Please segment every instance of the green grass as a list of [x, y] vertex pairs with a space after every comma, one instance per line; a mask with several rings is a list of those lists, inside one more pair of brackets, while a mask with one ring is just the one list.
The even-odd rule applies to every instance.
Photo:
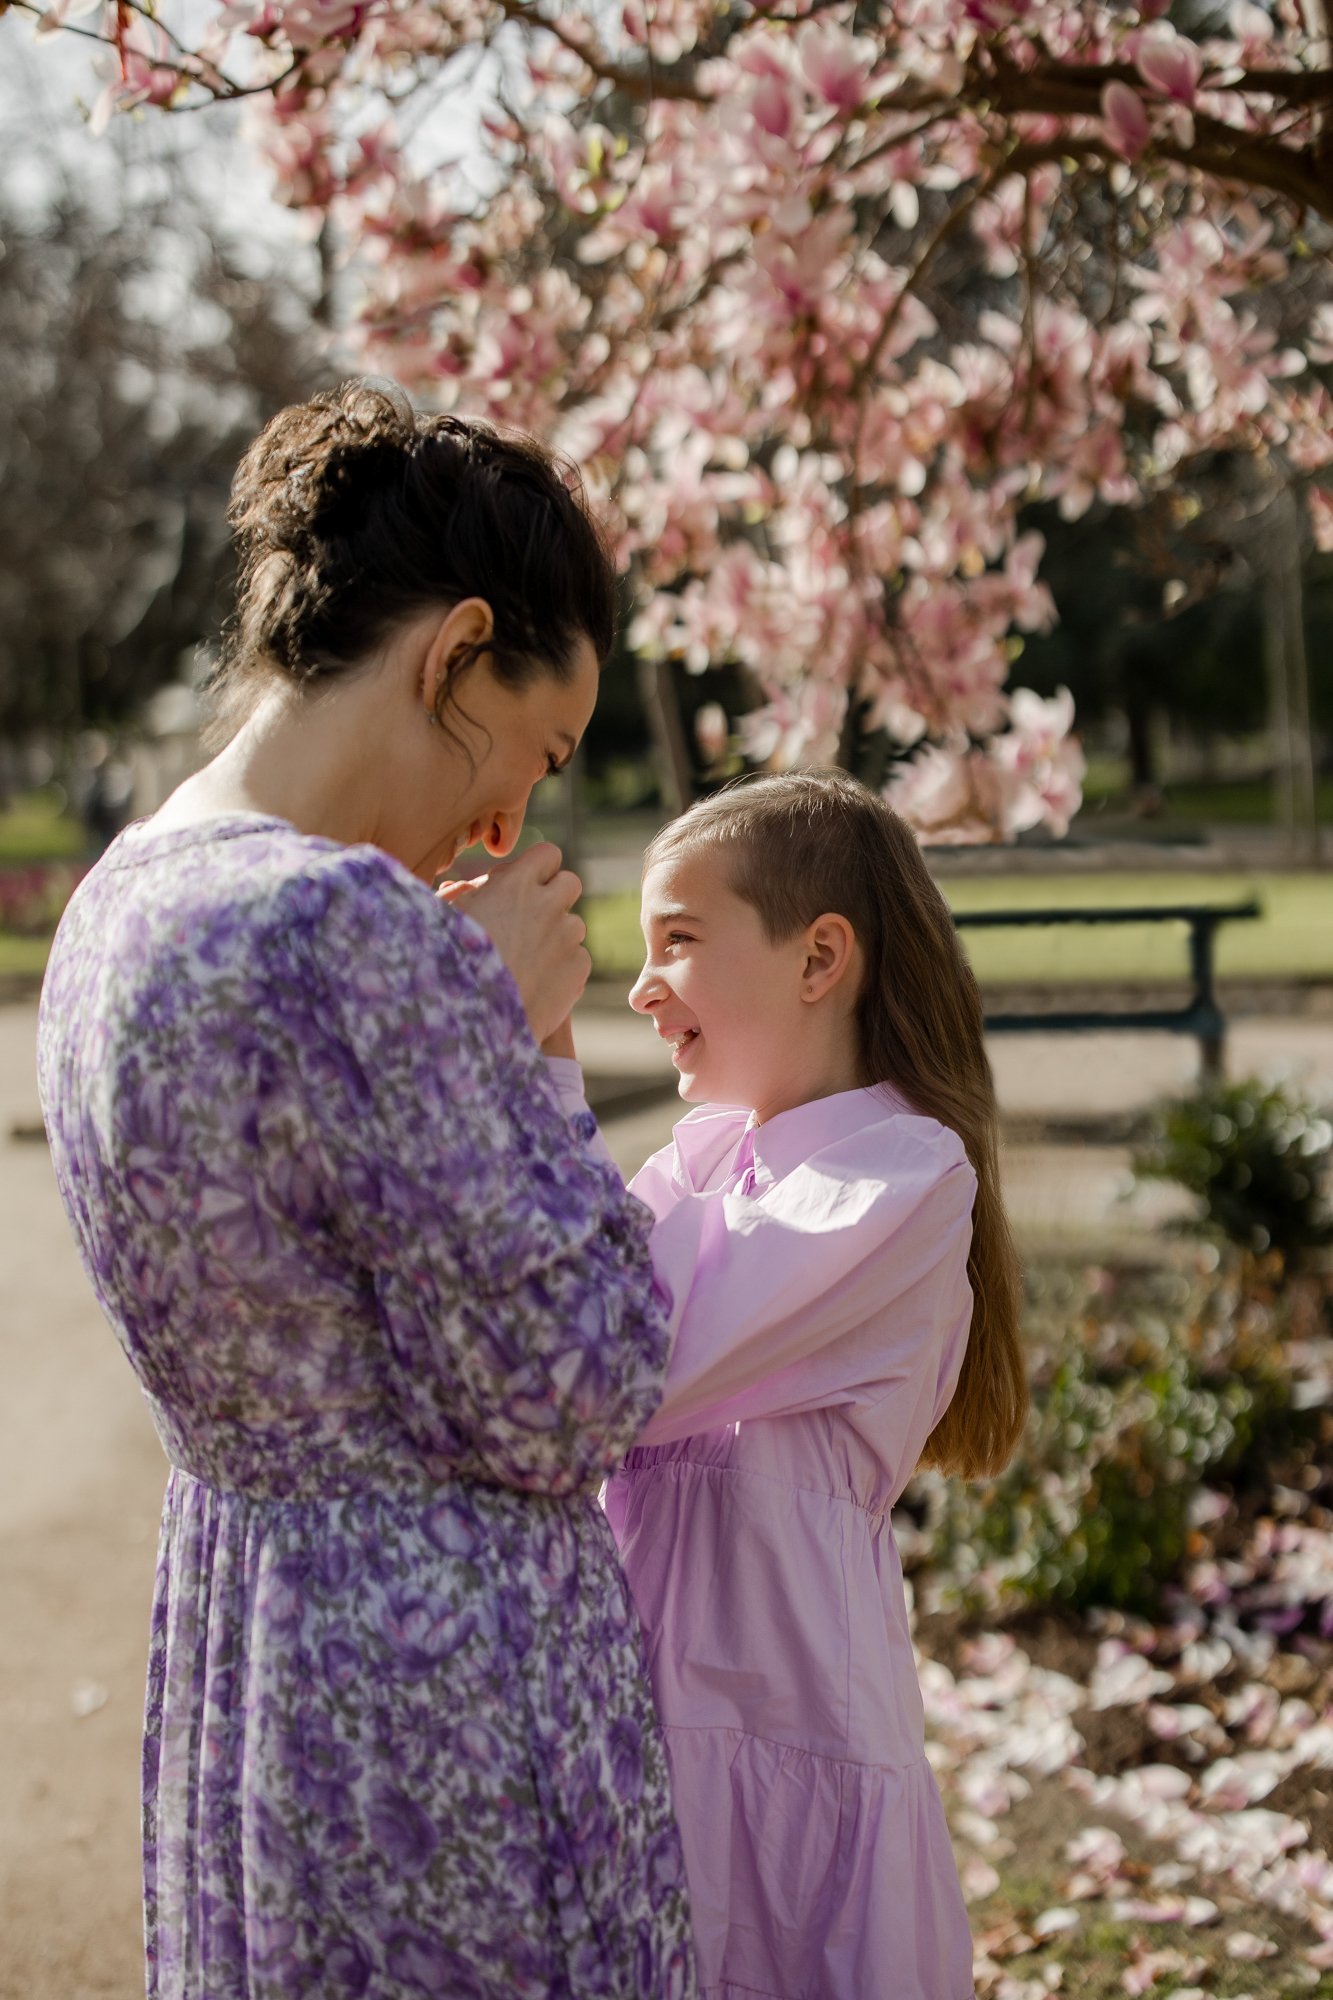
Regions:
[[[1206, 785], [1173, 784], [1166, 787], [1165, 820], [1213, 824], [1264, 825], [1274, 823], [1274, 798], [1272, 784], [1260, 780]], [[1315, 794], [1317, 819], [1324, 825], [1333, 823], [1333, 777], [1317, 781]]]
[[[1333, 875], [1161, 873], [1148, 876], [1127, 874], [955, 878], [942, 885], [953, 908], [959, 912], [1006, 908], [1113, 907], [1183, 903], [1228, 903], [1257, 898], [1264, 913], [1260, 920], [1223, 926], [1218, 935], [1215, 965], [1221, 978], [1333, 979]], [[1188, 934], [1185, 925], [1152, 924], [962, 932], [965, 947], [982, 984], [1163, 983], [1186, 975]], [[636, 890], [590, 900], [585, 909], [592, 955], [599, 975], [616, 978], [637, 971], [642, 955]]]
[[[80, 861], [84, 851], [84, 833], [79, 824], [64, 811], [64, 797], [57, 786], [19, 797], [0, 816], [0, 869], [21, 869], [39, 863]], [[44, 972], [50, 948], [50, 937], [21, 935], [0, 931], [0, 980], [38, 981]]]
[[[1263, 778], [1190, 782], [1164, 780], [1162, 786], [1165, 804], [1153, 824], [1201, 826], [1214, 825], [1272, 825], [1275, 818], [1275, 798], [1273, 782]], [[1128, 766], [1122, 757], [1091, 756], [1084, 781], [1084, 806], [1079, 823], [1094, 829], [1100, 812], [1121, 814], [1132, 809]], [[1333, 824], [1333, 775], [1316, 781], [1316, 815], [1321, 824]]]
[[50, 938], [20, 936], [0, 931], [0, 978], [40, 979], [45, 970], [51, 943]]
[[84, 847], [84, 833], [78, 822], [65, 813], [63, 796], [57, 788], [51, 788], [16, 798], [8, 809], [0, 813], [0, 866], [25, 864], [42, 861], [79, 859]]

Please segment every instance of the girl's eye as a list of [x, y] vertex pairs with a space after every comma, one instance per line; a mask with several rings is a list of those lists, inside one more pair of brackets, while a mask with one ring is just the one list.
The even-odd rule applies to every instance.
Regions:
[[677, 932], [671, 932], [666, 935], [666, 943], [668, 947], [691, 942], [692, 940], [689, 934]]

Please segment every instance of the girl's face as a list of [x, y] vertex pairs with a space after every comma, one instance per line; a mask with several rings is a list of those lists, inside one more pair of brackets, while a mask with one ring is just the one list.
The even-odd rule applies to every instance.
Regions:
[[765, 1119], [795, 1104], [857, 1084], [847, 1010], [854, 986], [855, 942], [843, 918], [828, 918], [778, 944], [769, 939], [756, 910], [729, 888], [724, 856], [703, 850], [658, 862], [643, 878], [641, 921], [646, 947], [645, 965], [629, 996], [630, 1006], [651, 1019], [658, 1034], [670, 1044], [683, 1100], [743, 1105]]

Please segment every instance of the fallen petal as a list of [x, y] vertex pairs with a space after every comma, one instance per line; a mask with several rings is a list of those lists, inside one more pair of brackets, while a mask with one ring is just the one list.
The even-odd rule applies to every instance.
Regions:
[[1257, 1960], [1276, 1955], [1279, 1947], [1273, 1942], [1249, 1931], [1239, 1931], [1227, 1937], [1226, 1948], [1230, 1957], [1241, 1960]]

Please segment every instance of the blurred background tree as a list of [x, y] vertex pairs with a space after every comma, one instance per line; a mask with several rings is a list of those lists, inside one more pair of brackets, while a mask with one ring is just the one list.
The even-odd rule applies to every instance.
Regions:
[[62, 175], [46, 200], [0, 200], [0, 737], [65, 741], [86, 727], [114, 728], [135, 718], [150, 693], [179, 674], [184, 656], [215, 632], [225, 608], [228, 565], [225, 507], [239, 451], [273, 410], [317, 386], [327, 371], [314, 316], [316, 277], [243, 254], [187, 180], [110, 145], [97, 183]]
[[[1211, 522], [1193, 521], [1180, 539], [1195, 542], [1191, 554], [1212, 580], [1206, 587], [1197, 569], [1192, 587], [1176, 596], [1173, 586], [1185, 584], [1179, 561], [1164, 574], [1159, 536], [1166, 507], [1143, 514], [1104, 509], [1075, 523], [1060, 522], [1053, 509], [1033, 510], [1049, 544], [1045, 571], [1061, 615], [1051, 633], [1029, 637], [1023, 652], [1024, 677], [1041, 693], [1069, 685], [1083, 726], [1091, 728], [1123, 717], [1133, 783], [1153, 787], [1164, 781], [1154, 715], [1196, 730], [1203, 757], [1222, 739], [1264, 730], [1268, 707], [1265, 679], [1257, 669], [1263, 646], [1262, 569], [1215, 539]], [[1312, 693], [1317, 717], [1325, 730], [1333, 725], [1333, 560], [1314, 553], [1305, 564], [1305, 604]]]

